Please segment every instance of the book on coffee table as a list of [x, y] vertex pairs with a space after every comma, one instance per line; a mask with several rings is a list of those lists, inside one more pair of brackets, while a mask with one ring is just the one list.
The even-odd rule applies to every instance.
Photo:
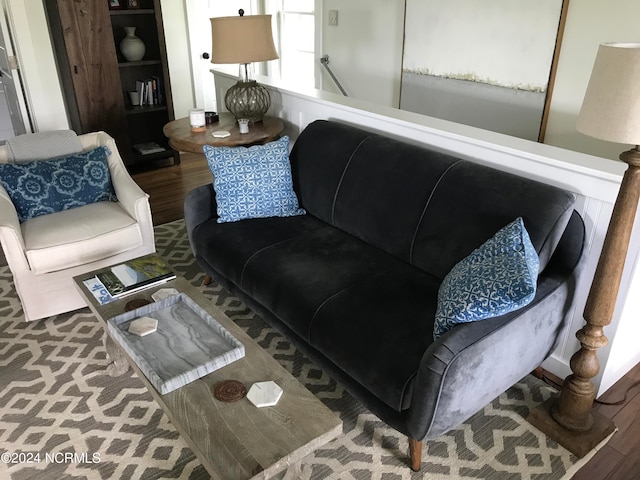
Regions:
[[176, 278], [175, 274], [163, 260], [155, 254], [151, 254], [124, 262], [99, 272], [92, 278], [85, 280], [84, 284], [101, 304], [105, 304], [123, 297], [154, 286], [167, 282]]
[[82, 281], [82, 282], [87, 289], [94, 297], [98, 301], [100, 305], [104, 305], [111, 302], [115, 300], [111, 295], [106, 288], [98, 278], [95, 276]]

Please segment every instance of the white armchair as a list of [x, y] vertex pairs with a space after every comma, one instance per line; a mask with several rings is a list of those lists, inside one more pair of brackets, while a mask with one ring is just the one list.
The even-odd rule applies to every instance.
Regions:
[[[148, 197], [132, 179], [126, 169], [113, 138], [101, 131], [77, 136], [85, 151], [105, 144], [111, 151], [108, 161], [112, 183], [119, 202], [99, 202], [72, 209], [32, 218], [20, 223], [14, 206], [5, 189], [0, 184], [0, 242], [13, 277], [15, 286], [24, 310], [25, 320], [30, 321], [82, 308], [86, 305], [72, 281], [73, 277], [105, 266], [155, 252], [153, 225]], [[3, 145], [0, 149], [0, 162], [7, 162], [7, 150]]]

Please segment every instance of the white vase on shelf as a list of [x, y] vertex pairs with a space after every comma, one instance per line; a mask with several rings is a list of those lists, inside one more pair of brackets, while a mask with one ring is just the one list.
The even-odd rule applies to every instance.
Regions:
[[126, 35], [119, 44], [120, 50], [124, 57], [129, 61], [140, 61], [144, 56], [146, 49], [144, 42], [138, 37], [135, 34], [136, 27], [130, 26], [128, 27], [123, 27], [126, 33]]

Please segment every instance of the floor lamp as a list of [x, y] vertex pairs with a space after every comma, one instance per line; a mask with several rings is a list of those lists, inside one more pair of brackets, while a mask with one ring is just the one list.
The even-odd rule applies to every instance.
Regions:
[[582, 348], [571, 357], [570, 366], [573, 373], [566, 378], [559, 398], [553, 398], [532, 411], [528, 419], [531, 423], [577, 456], [582, 457], [614, 431], [615, 427], [612, 421], [592, 410], [596, 389], [591, 379], [597, 375], [600, 367], [596, 351], [608, 342], [602, 328], [611, 322], [617, 298], [640, 194], [640, 88], [640, 44], [620, 43], [607, 43], [600, 45], [577, 123], [577, 129], [582, 133], [600, 139], [618, 143], [636, 145], [633, 149], [622, 153], [619, 158], [628, 165], [621, 184], [584, 311], [585, 325], [576, 334]]

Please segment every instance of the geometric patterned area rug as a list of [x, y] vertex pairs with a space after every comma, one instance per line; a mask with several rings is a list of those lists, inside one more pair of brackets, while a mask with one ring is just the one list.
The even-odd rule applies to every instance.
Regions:
[[[18, 480], [102, 479], [208, 479], [208, 475], [132, 370], [118, 377], [111, 377], [105, 373], [106, 357], [102, 342], [103, 327], [87, 308], [41, 321], [25, 322], [8, 267], [0, 267], [0, 478]], [[529, 410], [552, 395], [555, 391], [533, 376], [527, 376], [462, 425], [437, 439], [424, 442], [422, 471], [414, 474], [408, 466], [407, 438], [385, 425], [234, 296], [215, 283], [202, 287], [203, 274], [191, 255], [183, 220], [156, 227], [157, 250], [177, 272], [193, 283], [327, 406], [341, 416], [344, 426], [342, 435], [302, 460], [297, 479], [409, 480], [424, 479], [568, 479], [588, 458], [579, 459], [524, 421]], [[292, 480], [292, 474], [284, 472], [275, 478]]]

